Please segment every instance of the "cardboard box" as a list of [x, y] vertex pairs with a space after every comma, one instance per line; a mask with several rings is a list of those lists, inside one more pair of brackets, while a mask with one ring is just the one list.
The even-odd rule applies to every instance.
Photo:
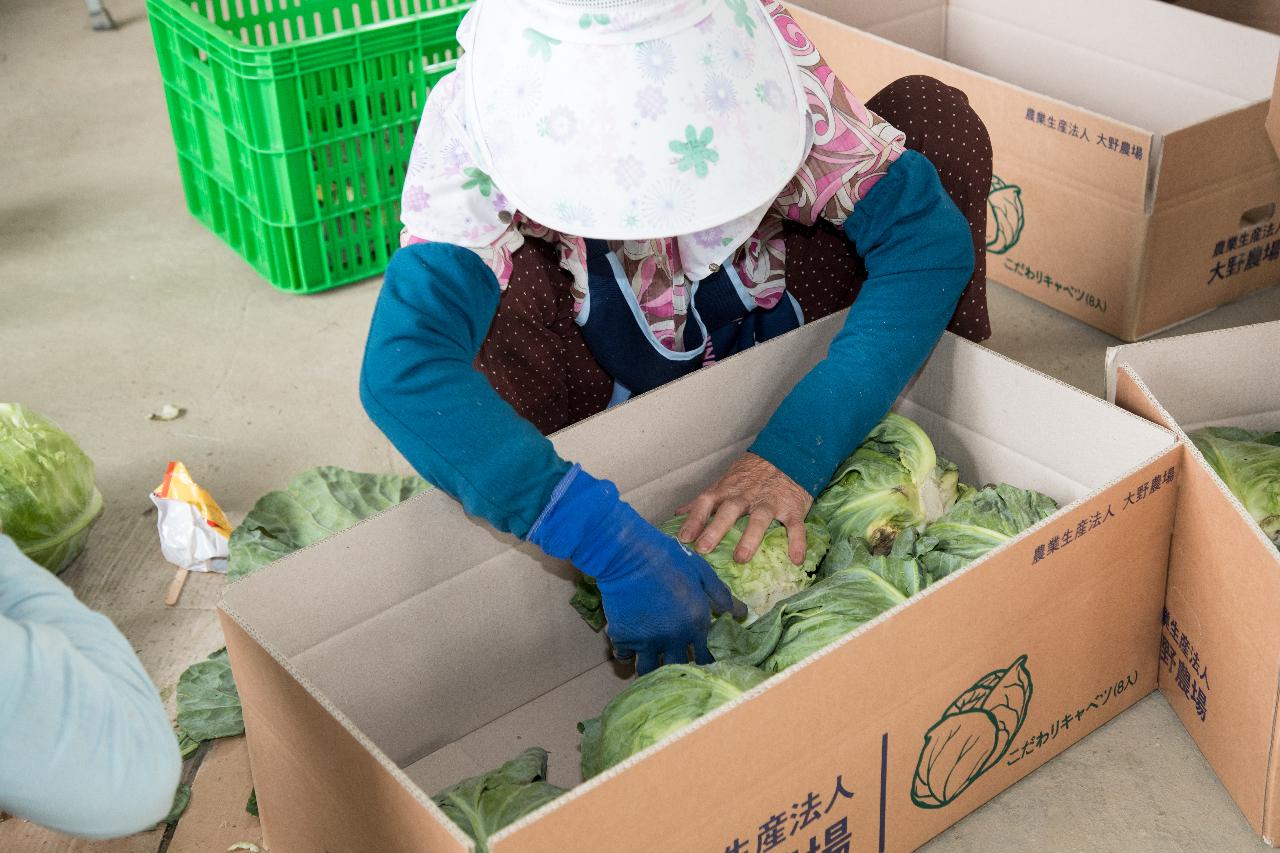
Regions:
[[1280, 165], [1263, 129], [1280, 47], [1280, 37], [1149, 0], [864, 0], [804, 0], [794, 16], [834, 68], [865, 98], [904, 75], [930, 75], [963, 90], [990, 131], [996, 159], [988, 215], [988, 277], [1124, 340], [1137, 340], [1280, 281]]
[[[969, 482], [1007, 481], [1046, 492], [1065, 505], [1053, 518], [822, 652], [497, 835], [493, 853], [701, 851], [754, 848], [761, 827], [814, 794], [824, 814], [789, 839], [800, 846], [844, 822], [860, 849], [904, 850], [924, 842], [1155, 688], [1160, 613], [1181, 449], [1168, 431], [954, 336], [946, 336], [896, 408], [922, 425]], [[604, 637], [590, 631], [570, 607], [572, 569], [466, 516], [448, 496], [429, 491], [316, 546], [298, 552], [229, 587], [219, 610], [241, 696], [266, 843], [274, 853], [328, 851], [464, 851], [469, 845], [432, 805], [427, 795], [458, 779], [493, 767], [534, 743], [551, 751], [551, 781], [567, 787], [579, 783], [576, 722], [596, 715], [627, 683], [609, 659]], [[645, 516], [659, 521], [713, 480], [744, 449], [788, 390], [822, 355], [844, 316], [837, 314], [558, 433], [553, 439], [563, 455], [612, 480]], [[1026, 714], [1002, 714], [1010, 734], [988, 741], [986, 767], [966, 790], [953, 787], [943, 807], [913, 803], [913, 781], [929, 735], [943, 737], [947, 709], [986, 676], [1024, 664], [1033, 689]], [[1164, 487], [1125, 507], [1125, 495], [1153, 481]], [[671, 432], [674, 415], [697, 428]]]
[[1232, 21], [1244, 25], [1280, 34], [1280, 4], [1274, 0], [1178, 0], [1176, 6]]
[[1162, 691], [1249, 822], [1268, 844], [1273, 844], [1280, 828], [1280, 763], [1277, 697], [1280, 675], [1280, 554], [1185, 436], [1203, 426], [1222, 425], [1258, 429], [1280, 428], [1280, 322], [1276, 322], [1113, 348], [1108, 353], [1108, 395], [1119, 405], [1176, 431], [1189, 444], [1179, 495], [1171, 552], [1160, 676]]
[[1280, 155], [1280, 68], [1278, 66], [1275, 84], [1266, 122], [1267, 133], [1277, 154]]

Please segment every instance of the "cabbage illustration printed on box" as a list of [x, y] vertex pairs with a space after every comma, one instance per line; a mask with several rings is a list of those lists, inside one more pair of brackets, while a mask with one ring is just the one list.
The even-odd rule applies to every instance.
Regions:
[[1024, 653], [1006, 667], [988, 673], [962, 692], [947, 708], [926, 734], [912, 782], [911, 799], [918, 807], [930, 809], [941, 808], [952, 802], [1004, 757], [1027, 716], [1033, 690], [1031, 674]]
[[1006, 254], [1019, 242], [1025, 223], [1025, 213], [1021, 187], [1006, 182], [998, 176], [993, 174], [988, 197], [987, 238], [986, 249], [993, 254]]

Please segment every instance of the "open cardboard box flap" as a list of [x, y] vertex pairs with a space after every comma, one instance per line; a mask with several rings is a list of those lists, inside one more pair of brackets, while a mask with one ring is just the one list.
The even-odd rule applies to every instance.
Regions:
[[1280, 424], [1280, 324], [1276, 322], [1111, 348], [1107, 354], [1107, 395], [1119, 405], [1176, 431], [1187, 442], [1188, 458], [1179, 495], [1171, 551], [1160, 684], [1167, 698], [1256, 832], [1270, 844], [1280, 828], [1280, 804], [1277, 703], [1280, 692], [1280, 554], [1186, 436], [1204, 426], [1223, 426], [1275, 430]]
[[1266, 122], [1267, 133], [1277, 154], [1280, 155], [1280, 67], [1278, 67], [1272, 96]]
[[[969, 483], [1007, 481], [1055, 496], [1065, 510], [825, 651], [644, 754], [591, 781], [493, 839], [494, 853], [586, 849], [607, 824], [614, 850], [721, 849], [809, 791], [829, 793], [837, 779], [858, 795], [838, 805], [857, 834], [886, 833], [892, 850], [921, 843], [1155, 687], [1156, 636], [1180, 450], [1170, 432], [948, 334], [896, 407], [919, 422]], [[229, 587], [220, 609], [240, 689], [268, 845], [281, 853], [319, 849], [462, 850], [466, 846], [423, 793], [497, 764], [535, 743], [551, 749], [551, 782], [578, 784], [575, 723], [595, 715], [627, 682], [608, 656], [605, 640], [585, 627], [570, 606], [572, 568], [467, 516], [447, 496], [429, 491]], [[744, 449], [788, 390], [820, 358], [844, 317], [829, 317], [554, 435], [560, 453], [616, 483], [648, 518], [660, 521], [711, 481]], [[911, 779], [927, 733], [959, 693], [1025, 656], [1036, 694], [1019, 726], [1047, 734], [1038, 748], [1009, 740], [968, 794], [943, 810], [913, 804]], [[1169, 485], [1128, 507], [1125, 493], [1154, 479]], [[1080, 710], [1069, 732], [1057, 721]]]
[[1278, 235], [1275, 203], [1280, 200], [1280, 167], [1263, 128], [1280, 50], [1280, 36], [1148, 0], [1084, 0], [1066, 4], [1049, 0], [804, 0], [790, 10], [831, 66], [860, 97], [867, 98], [899, 78], [926, 74], [962, 90], [990, 133], [995, 154], [987, 240], [989, 277], [1125, 340], [1138, 340], [1280, 280], [1280, 247], [1268, 248]]

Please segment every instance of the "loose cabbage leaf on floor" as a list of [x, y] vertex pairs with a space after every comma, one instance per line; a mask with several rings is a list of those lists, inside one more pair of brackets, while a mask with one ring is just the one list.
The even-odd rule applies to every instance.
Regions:
[[95, 483], [94, 464], [70, 436], [49, 419], [18, 403], [0, 403], [0, 527], [30, 559], [56, 574], [64, 570], [84, 549], [91, 526], [101, 513], [104, 501]]
[[383, 511], [430, 487], [426, 481], [416, 476], [359, 473], [332, 466], [322, 466], [302, 472], [283, 490], [269, 492], [258, 500], [243, 522], [233, 531], [229, 543], [228, 577], [234, 580], [245, 576], [267, 564], [305, 546], [310, 545]]
[[191, 738], [189, 734], [179, 728], [176, 733], [178, 739], [181, 758], [184, 760], [194, 754], [199, 747], [200, 741]]
[[169, 813], [160, 823], [171, 824], [176, 823], [185, 811], [191, 799], [191, 785], [184, 783], [180, 783], [175, 791], [174, 800]]
[[176, 701], [180, 743], [184, 734], [189, 741], [199, 742], [244, 733], [242, 709], [225, 647], [204, 660], [190, 666], [183, 672], [178, 681]]
[[479, 851], [486, 851], [488, 838], [499, 830], [561, 795], [565, 790], [546, 782], [548, 753], [534, 746], [495, 770], [459, 782], [437, 793], [433, 799], [453, 822], [477, 843]]
[[940, 516], [956, 502], [959, 472], [954, 464], [939, 458], [927, 434], [912, 420], [890, 412], [852, 455], [843, 462], [812, 508], [809, 518], [826, 525], [834, 541], [862, 537], [874, 552], [887, 553], [895, 536], [903, 529], [920, 526]]
[[588, 779], [650, 746], [761, 683], [768, 676], [757, 668], [730, 663], [717, 662], [709, 665], [681, 664], [666, 665], [641, 677], [606, 705], [599, 717], [579, 723], [582, 776]]
[[1020, 489], [1005, 483], [967, 491], [950, 511], [926, 527], [918, 549], [921, 553], [921, 561], [931, 580], [935, 581], [955, 572], [1053, 514], [1059, 508], [1054, 500], [1036, 491]]
[[1264, 432], [1225, 427], [1208, 427], [1191, 434], [1192, 440], [1213, 469], [1275, 545], [1280, 548], [1280, 432]]
[[753, 624], [744, 626], [723, 615], [716, 619], [708, 636], [708, 648], [717, 660], [756, 666], [768, 673], [777, 673], [832, 643], [910, 597], [926, 585], [927, 579], [914, 551], [917, 534], [910, 527], [897, 536], [889, 555], [873, 555], [862, 539], [844, 540], [834, 544], [822, 566], [820, 578], [810, 587], [777, 604]]

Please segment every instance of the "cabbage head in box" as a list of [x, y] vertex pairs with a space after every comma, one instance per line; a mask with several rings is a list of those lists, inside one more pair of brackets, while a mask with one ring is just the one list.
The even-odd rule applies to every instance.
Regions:
[[1276, 546], [1280, 548], [1280, 432], [1262, 432], [1226, 427], [1208, 427], [1191, 434], [1193, 442], [1218, 475]]
[[[742, 537], [749, 519], [744, 517], [738, 520], [721, 541], [705, 558], [738, 600], [748, 607], [748, 621], [754, 620], [777, 602], [810, 585], [830, 544], [830, 537], [822, 525], [806, 521], [806, 552], [804, 564], [797, 566], [791, 562], [786, 528], [777, 521], [770, 524], [755, 555], [743, 564], [733, 560], [733, 552]], [[659, 527], [663, 532], [675, 538], [686, 516], [677, 516]]]
[[[743, 517], [737, 521], [718, 545], [704, 557], [737, 599], [748, 607], [747, 623], [754, 620], [777, 602], [812, 583], [819, 564], [828, 549], [830, 539], [823, 525], [806, 521], [806, 555], [804, 563], [797, 567], [788, 557], [788, 542], [786, 528], [776, 521], [769, 526], [755, 555], [742, 564], [733, 560], [733, 553], [745, 530], [749, 518]], [[606, 622], [598, 587], [590, 577], [579, 574], [571, 604], [593, 630], [600, 631]], [[661, 525], [659, 530], [675, 538], [686, 516], [680, 515]]]
[[777, 673], [832, 643], [910, 597], [927, 585], [927, 577], [915, 554], [917, 533], [909, 527], [898, 536], [889, 555], [874, 555], [861, 539], [844, 540], [833, 546], [821, 568], [821, 577], [810, 587], [777, 604], [753, 624], [743, 626], [725, 614], [717, 618], [709, 634], [708, 648], [717, 660], [756, 666], [768, 673]]
[[936, 581], [958, 570], [1053, 514], [1059, 508], [1053, 499], [1033, 490], [1023, 490], [1005, 483], [975, 490], [967, 489], [952, 509], [927, 527], [918, 547], [922, 563], [931, 581]]
[[753, 667], [721, 662], [708, 665], [680, 664], [666, 665], [641, 677], [607, 704], [599, 717], [579, 723], [582, 776], [588, 779], [665, 738], [718, 707], [755, 687], [767, 677], [765, 673]]
[[959, 473], [955, 465], [937, 457], [933, 444], [922, 428], [906, 417], [891, 412], [872, 431], [860, 447], [840, 465], [829, 485], [818, 498], [810, 513], [810, 518], [826, 525], [833, 540], [860, 538], [866, 540], [873, 552], [887, 553], [897, 532], [910, 527], [918, 527], [942, 515], [956, 501]]

